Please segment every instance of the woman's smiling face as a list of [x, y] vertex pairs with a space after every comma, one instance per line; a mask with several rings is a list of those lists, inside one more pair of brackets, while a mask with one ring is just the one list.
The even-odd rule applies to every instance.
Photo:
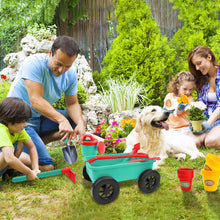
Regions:
[[195, 69], [200, 71], [202, 75], [204, 75], [208, 74], [209, 71], [212, 64], [211, 61], [211, 55], [209, 54], [207, 58], [202, 57], [199, 55], [194, 55], [192, 58], [192, 62], [195, 66]]

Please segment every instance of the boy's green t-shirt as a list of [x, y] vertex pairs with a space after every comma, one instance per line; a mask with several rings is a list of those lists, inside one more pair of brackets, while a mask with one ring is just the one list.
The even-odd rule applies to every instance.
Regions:
[[29, 140], [30, 138], [30, 137], [25, 130], [24, 128], [21, 133], [13, 133], [13, 135], [10, 134], [8, 127], [3, 124], [0, 123], [0, 150], [3, 147], [7, 146], [11, 147], [15, 147], [13, 145], [16, 141], [21, 142], [25, 142]]

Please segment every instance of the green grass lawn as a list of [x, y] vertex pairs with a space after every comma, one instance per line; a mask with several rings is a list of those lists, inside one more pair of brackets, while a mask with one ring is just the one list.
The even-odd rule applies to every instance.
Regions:
[[[216, 220], [220, 219], [220, 182], [217, 191], [213, 192], [207, 192], [204, 190], [202, 178], [200, 173], [205, 163], [205, 158], [201, 158], [191, 161], [188, 155], [185, 162], [178, 162], [173, 158], [166, 159], [166, 162], [158, 171], [161, 177], [160, 187], [154, 192], [147, 195], [139, 190], [137, 180], [132, 180], [119, 183], [120, 187], [120, 193], [117, 199], [111, 203], [106, 205], [97, 204], [93, 199], [91, 195], [91, 189], [92, 183], [85, 180], [82, 176], [82, 169], [84, 165], [83, 158], [80, 147], [77, 147], [78, 159], [74, 165], [70, 165], [66, 163], [62, 155], [61, 146], [57, 146], [49, 149], [52, 156], [55, 160], [55, 169], [60, 169], [66, 167], [71, 167], [76, 174], [76, 184], [72, 181], [64, 174], [57, 176], [45, 178], [35, 182], [11, 183], [13, 182], [0, 182], [0, 219], [36, 219], [40, 220], [55, 219], [83, 219], [87, 220], [126, 219], [124, 220], [135, 219], [199, 219]], [[179, 181], [177, 177], [177, 168], [194, 168], [195, 175], [194, 177], [191, 191], [183, 192], [180, 187]], [[219, 151], [211, 149], [202, 148], [201, 151], [206, 155], [209, 151], [219, 155]]]

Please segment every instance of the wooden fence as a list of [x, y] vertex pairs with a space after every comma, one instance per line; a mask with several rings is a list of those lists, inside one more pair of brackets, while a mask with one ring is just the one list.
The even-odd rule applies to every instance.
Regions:
[[[88, 15], [80, 21], [79, 19], [75, 25], [70, 25], [67, 21], [63, 22], [61, 18], [59, 18], [59, 8], [57, 11], [57, 19], [56, 21], [58, 29], [58, 35], [66, 35], [73, 36], [79, 44], [82, 52], [86, 57], [92, 69], [99, 71], [101, 70], [101, 63], [114, 38], [117, 36], [116, 29], [116, 19], [114, 15], [114, 7], [113, 0], [81, 0], [78, 4], [76, 8], [76, 13], [80, 12], [84, 12]], [[160, 25], [161, 33], [171, 38], [178, 29], [182, 26], [182, 22], [178, 18], [178, 12], [172, 9], [172, 4], [167, 0], [145, 0], [150, 7], [152, 12], [152, 15], [158, 23]], [[6, 54], [0, 53], [0, 71], [4, 66], [3, 59]]]
[[[67, 34], [74, 37], [79, 44], [83, 54], [84, 54], [89, 62], [92, 69], [99, 71], [101, 70], [101, 63], [115, 36], [117, 36], [116, 29], [116, 19], [114, 16], [114, 5], [112, 0], [81, 0], [77, 6], [77, 10], [85, 10], [86, 5], [86, 11], [88, 16], [82, 20], [78, 20], [76, 24], [72, 26], [67, 27], [67, 23], [63, 22], [59, 19], [58, 26], [58, 34]], [[172, 4], [167, 0], [146, 0], [146, 4], [149, 4], [152, 12], [152, 15], [158, 23], [160, 25], [161, 33], [165, 35], [170, 39], [178, 29], [182, 26], [182, 22], [178, 18], [178, 12], [172, 9]]]

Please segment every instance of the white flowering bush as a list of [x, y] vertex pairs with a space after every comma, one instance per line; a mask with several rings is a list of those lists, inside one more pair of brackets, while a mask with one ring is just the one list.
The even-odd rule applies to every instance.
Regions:
[[202, 102], [200, 101], [196, 101], [198, 102], [191, 102], [186, 108], [186, 109], [188, 112], [188, 117], [185, 119], [188, 119], [190, 121], [194, 121], [203, 120], [207, 119], [207, 117], [204, 113], [206, 109], [206, 105]]

